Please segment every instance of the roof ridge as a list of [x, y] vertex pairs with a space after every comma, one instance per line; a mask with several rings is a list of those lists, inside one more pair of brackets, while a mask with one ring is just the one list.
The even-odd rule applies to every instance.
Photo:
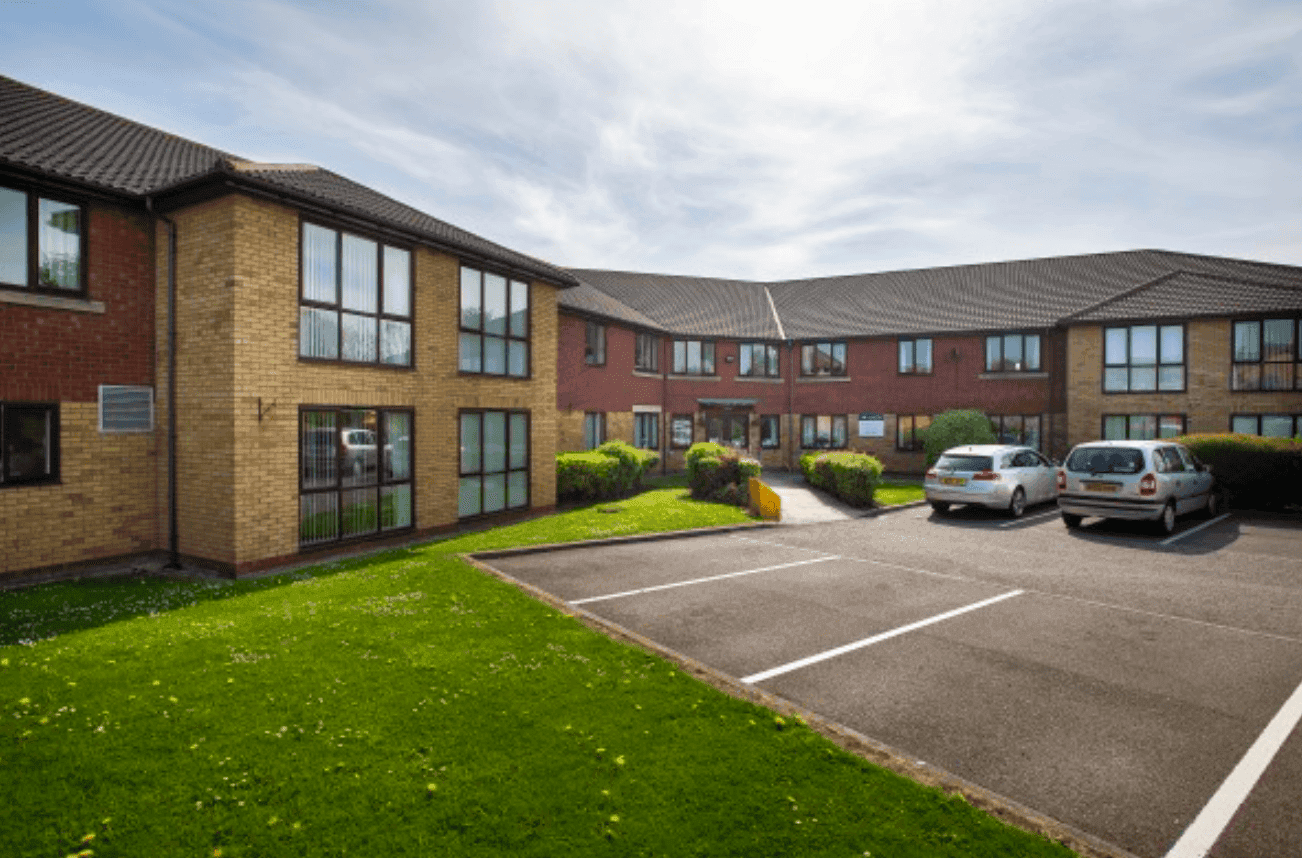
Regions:
[[784, 340], [787, 339], [781, 319], [778, 313], [770, 291], [768, 285], [764, 285], [763, 287], [766, 298], [776, 326], [778, 330], [779, 338]]
[[1159, 276], [1122, 291], [1096, 303], [1066, 315], [1057, 320], [1058, 324], [1062, 324], [1076, 318], [1087, 314], [1113, 303], [1118, 302], [1175, 277], [1182, 273], [1190, 273], [1180, 269], [1174, 269]]

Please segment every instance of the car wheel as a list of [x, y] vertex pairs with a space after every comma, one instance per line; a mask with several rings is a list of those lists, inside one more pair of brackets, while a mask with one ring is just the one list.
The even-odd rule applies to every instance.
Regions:
[[1026, 498], [1024, 490], [1020, 487], [1014, 490], [1008, 509], [1009, 515], [1013, 518], [1020, 518], [1024, 514], [1026, 505]]
[[1209, 492], [1207, 502], [1205, 508], [1205, 517], [1209, 519], [1214, 518], [1220, 513], [1221, 502], [1216, 491]]
[[1079, 527], [1082, 521], [1082, 516], [1065, 512], [1061, 512], [1061, 517], [1066, 527], [1070, 529], [1074, 529]]
[[950, 508], [950, 503], [945, 501], [931, 501], [930, 504], [933, 510], [937, 513], [942, 514], [947, 513]]
[[1158, 532], [1164, 535], [1168, 535], [1174, 532], [1176, 523], [1176, 510], [1174, 502], [1168, 502], [1163, 509], [1160, 517], [1157, 522]]

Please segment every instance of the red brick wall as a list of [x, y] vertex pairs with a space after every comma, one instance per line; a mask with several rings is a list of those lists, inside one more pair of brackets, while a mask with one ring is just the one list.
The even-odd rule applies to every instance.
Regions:
[[89, 275], [88, 300], [104, 304], [105, 313], [40, 308], [0, 302], [0, 399], [96, 402], [99, 384], [153, 384], [154, 315], [152, 229], [148, 215], [93, 201], [88, 207], [89, 223], [86, 242]]

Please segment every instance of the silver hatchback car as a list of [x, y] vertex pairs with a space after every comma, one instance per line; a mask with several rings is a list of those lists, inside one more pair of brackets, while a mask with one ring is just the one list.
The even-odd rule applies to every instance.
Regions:
[[1182, 445], [1163, 440], [1101, 441], [1080, 444], [1072, 449], [1058, 475], [1058, 503], [1064, 523], [1070, 528], [1078, 527], [1084, 516], [1153, 521], [1161, 533], [1168, 534], [1174, 530], [1178, 515], [1201, 510], [1210, 518], [1217, 514], [1220, 503], [1212, 473]]
[[1031, 447], [998, 445], [964, 445], [946, 450], [924, 476], [924, 494], [937, 513], [946, 513], [952, 504], [976, 504], [1007, 511], [1014, 518], [1021, 517], [1028, 505], [1053, 500], [1057, 493], [1054, 464]]

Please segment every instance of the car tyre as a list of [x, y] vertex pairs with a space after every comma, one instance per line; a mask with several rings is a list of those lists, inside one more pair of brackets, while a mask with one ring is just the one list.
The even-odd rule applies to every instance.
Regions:
[[1205, 517], [1209, 519], [1215, 518], [1221, 511], [1222, 502], [1217, 491], [1213, 490], [1209, 493], [1204, 511]]
[[950, 508], [950, 502], [944, 501], [931, 501], [930, 504], [934, 511], [939, 514], [944, 514], [948, 512]]
[[1157, 528], [1159, 533], [1163, 535], [1168, 535], [1174, 532], [1176, 523], [1176, 508], [1173, 501], [1167, 503], [1157, 521]]
[[1026, 498], [1024, 490], [1019, 486], [1014, 491], [1008, 507], [1008, 513], [1013, 518], [1021, 518], [1025, 511], [1026, 505]]
[[1066, 527], [1070, 529], [1077, 529], [1081, 524], [1082, 520], [1082, 516], [1062, 511], [1061, 516]]

